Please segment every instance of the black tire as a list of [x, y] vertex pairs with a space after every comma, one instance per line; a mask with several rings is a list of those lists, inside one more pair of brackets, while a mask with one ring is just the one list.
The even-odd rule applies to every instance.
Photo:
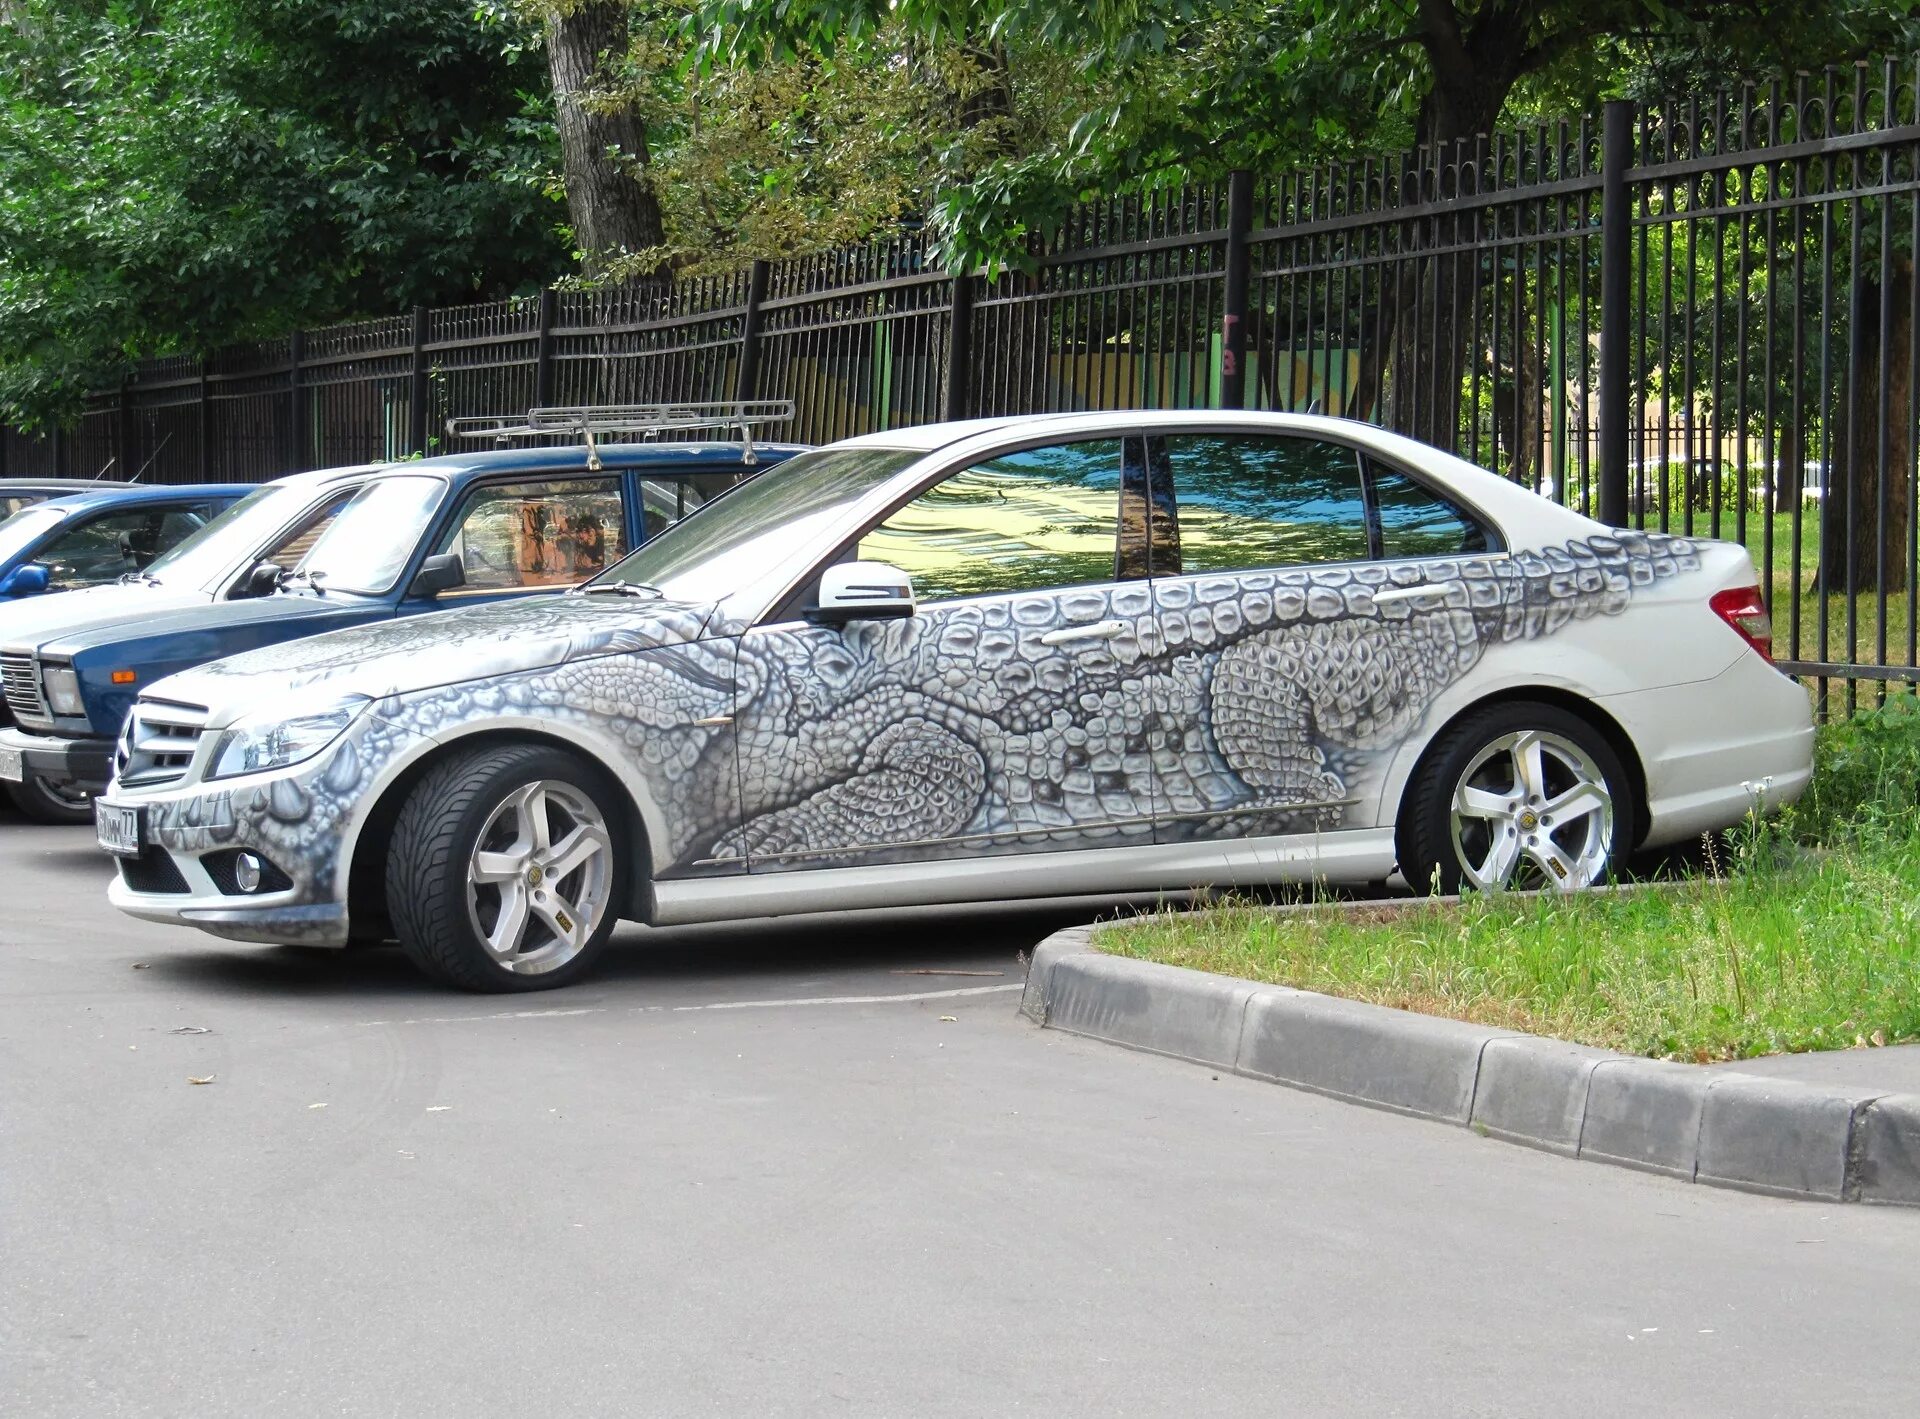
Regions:
[[[540, 744], [498, 744], [455, 755], [431, 768], [413, 788], [395, 823], [387, 861], [386, 893], [389, 916], [403, 951], [423, 973], [438, 981], [469, 991], [501, 993], [553, 989], [572, 983], [592, 968], [609, 939], [627, 900], [630, 856], [616, 790], [603, 774], [570, 752]], [[587, 942], [566, 962], [536, 974], [522, 974], [504, 966], [491, 954], [469, 908], [468, 867], [488, 820], [515, 790], [547, 781], [570, 786], [598, 810], [611, 841], [606, 903]]]
[[31, 777], [23, 783], [6, 783], [7, 796], [19, 812], [34, 822], [51, 825], [78, 826], [91, 824], [94, 820], [92, 795], [69, 784], [56, 785], [38, 777]]
[[1557, 706], [1531, 701], [1511, 701], [1471, 711], [1437, 736], [1420, 762], [1404, 794], [1397, 827], [1397, 846], [1402, 875], [1416, 892], [1458, 893], [1469, 880], [1453, 835], [1453, 799], [1464, 776], [1485, 751], [1512, 734], [1533, 729], [1576, 746], [1598, 770], [1611, 803], [1611, 834], [1593, 830], [1594, 838], [1604, 838], [1605, 861], [1594, 881], [1606, 881], [1624, 870], [1633, 847], [1638, 806], [1632, 778], [1607, 739], [1583, 718]]

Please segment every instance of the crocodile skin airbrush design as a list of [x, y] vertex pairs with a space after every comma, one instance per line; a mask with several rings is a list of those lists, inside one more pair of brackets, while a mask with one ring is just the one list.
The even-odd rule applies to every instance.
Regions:
[[[1683, 539], [1619, 532], [1510, 556], [1181, 578], [929, 607], [910, 620], [759, 630], [707, 624], [699, 607], [559, 598], [339, 633], [296, 667], [289, 647], [225, 662], [220, 674], [276, 673], [309, 680], [329, 666], [391, 667], [396, 689], [420, 654], [459, 658], [466, 678], [431, 690], [387, 694], [309, 774], [155, 807], [150, 826], [162, 846], [189, 852], [236, 844], [259, 846], [295, 879], [297, 902], [340, 900], [339, 847], [384, 762], [420, 736], [446, 737], [505, 718], [574, 723], [625, 747], [624, 773], [641, 781], [665, 833], [654, 854], [663, 875], [811, 867], [1160, 839], [1340, 829], [1373, 770], [1420, 725], [1432, 703], [1497, 643], [1548, 637], [1572, 621], [1623, 612], [1637, 588], [1699, 567], [1697, 550]], [[1110, 640], [1059, 642], [1058, 633], [1106, 621], [1120, 623]]]

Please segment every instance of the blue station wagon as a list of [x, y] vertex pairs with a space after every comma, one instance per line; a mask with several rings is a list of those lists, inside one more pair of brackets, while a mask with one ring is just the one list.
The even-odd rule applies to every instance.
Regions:
[[124, 615], [31, 637], [10, 637], [0, 621], [0, 680], [17, 727], [0, 730], [0, 782], [21, 809], [42, 821], [90, 822], [90, 799], [110, 778], [115, 742], [137, 693], [156, 679], [229, 655], [389, 618], [563, 590], [597, 575], [646, 540], [758, 470], [800, 452], [799, 446], [742, 442], [519, 447], [397, 463], [378, 469], [337, 514], [273, 594], [169, 609], [131, 623]]

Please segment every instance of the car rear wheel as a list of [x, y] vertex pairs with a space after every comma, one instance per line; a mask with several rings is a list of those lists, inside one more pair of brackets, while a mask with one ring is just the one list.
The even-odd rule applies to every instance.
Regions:
[[1541, 888], [1571, 891], [1608, 882], [1631, 849], [1635, 807], [1632, 782], [1616, 752], [1590, 724], [1565, 710], [1538, 702], [1511, 702], [1478, 710], [1443, 732], [1430, 749], [1405, 801], [1400, 837], [1402, 873], [1416, 890], [1451, 892]]
[[55, 781], [36, 776], [19, 783], [7, 783], [6, 788], [8, 798], [22, 814], [35, 822], [62, 825], [81, 825], [93, 823], [92, 793], [72, 781]]
[[434, 979], [474, 991], [507, 992], [554, 988], [569, 983], [589, 970], [611, 935], [626, 897], [627, 858], [614, 789], [602, 775], [570, 753], [544, 745], [506, 745], [478, 749], [436, 766], [414, 787], [395, 824], [388, 860], [387, 909], [402, 947], [417, 966]]

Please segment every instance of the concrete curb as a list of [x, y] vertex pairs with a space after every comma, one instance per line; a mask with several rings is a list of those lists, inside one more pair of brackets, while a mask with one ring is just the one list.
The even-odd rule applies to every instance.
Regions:
[[1098, 953], [1093, 946], [1097, 925], [1055, 932], [1034, 950], [1020, 1010], [1038, 1025], [1409, 1115], [1473, 1128], [1489, 1136], [1581, 1159], [1641, 1169], [1700, 1183], [1788, 1197], [1920, 1206], [1920, 1095], [1874, 1094], [1656, 1061], [1441, 1018]]

